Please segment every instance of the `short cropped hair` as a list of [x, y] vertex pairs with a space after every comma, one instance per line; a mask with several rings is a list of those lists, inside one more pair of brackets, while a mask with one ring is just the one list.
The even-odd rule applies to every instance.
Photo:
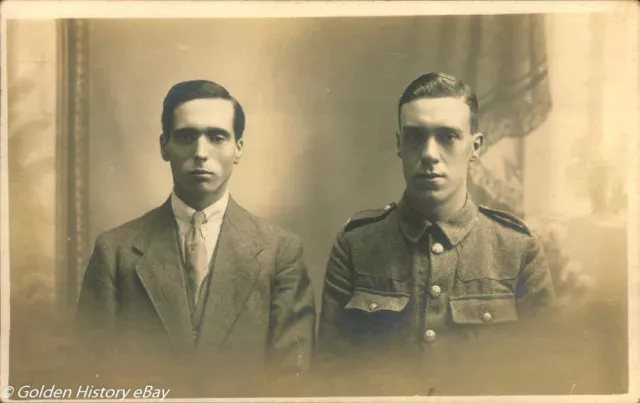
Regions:
[[409, 84], [400, 97], [398, 105], [398, 122], [400, 125], [400, 115], [402, 106], [417, 99], [426, 98], [439, 98], [446, 97], [463, 98], [470, 110], [470, 120], [471, 134], [477, 133], [478, 129], [478, 100], [472, 88], [453, 76], [444, 73], [436, 72], [432, 72], [421, 75]]
[[190, 81], [186, 81], [175, 84], [168, 92], [163, 102], [163, 108], [161, 120], [163, 134], [169, 137], [173, 128], [174, 118], [174, 112], [177, 107], [191, 100], [205, 98], [223, 99], [231, 101], [234, 107], [234, 112], [233, 127], [235, 139], [240, 140], [243, 134], [245, 126], [245, 115], [242, 107], [238, 101], [222, 86], [214, 82], [205, 80], [194, 80]]

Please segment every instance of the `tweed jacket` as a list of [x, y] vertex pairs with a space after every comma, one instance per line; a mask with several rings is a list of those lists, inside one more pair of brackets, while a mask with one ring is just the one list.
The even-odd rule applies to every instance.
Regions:
[[85, 273], [77, 310], [79, 322], [91, 343], [101, 343], [109, 347], [109, 355], [117, 354], [124, 358], [119, 369], [134, 364], [130, 354], [148, 358], [162, 356], [186, 360], [187, 368], [200, 364], [199, 372], [206, 376], [213, 373], [238, 374], [263, 373], [267, 371], [302, 373], [308, 368], [315, 341], [315, 310], [313, 293], [303, 258], [301, 241], [297, 236], [251, 215], [230, 198], [223, 221], [211, 268], [209, 288], [199, 331], [195, 333], [191, 322], [183, 270], [181, 266], [177, 230], [169, 199], [164, 204], [141, 217], [100, 235]]

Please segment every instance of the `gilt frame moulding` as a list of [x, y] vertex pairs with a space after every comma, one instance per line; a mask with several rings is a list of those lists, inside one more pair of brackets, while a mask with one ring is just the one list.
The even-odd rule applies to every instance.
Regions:
[[88, 50], [89, 21], [80, 19], [60, 19], [57, 28], [58, 52], [58, 95], [56, 167], [57, 172], [56, 235], [56, 293], [60, 307], [64, 309], [72, 309], [75, 305], [81, 278], [91, 243], [88, 238], [89, 230], [88, 204], [89, 194], [89, 170], [88, 99], [89, 95], [88, 80]]

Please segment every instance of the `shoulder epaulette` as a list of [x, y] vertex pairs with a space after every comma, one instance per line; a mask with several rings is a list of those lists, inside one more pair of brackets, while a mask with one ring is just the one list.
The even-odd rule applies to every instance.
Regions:
[[370, 223], [376, 222], [386, 217], [389, 213], [395, 209], [397, 203], [392, 202], [379, 209], [364, 210], [356, 213], [352, 216], [349, 219], [344, 226], [344, 230], [345, 232], [353, 229], [365, 224]]
[[527, 225], [521, 220], [515, 216], [509, 213], [499, 210], [492, 209], [485, 206], [478, 206], [479, 211], [495, 221], [496, 221], [503, 225], [514, 229], [527, 235], [531, 235], [531, 232]]

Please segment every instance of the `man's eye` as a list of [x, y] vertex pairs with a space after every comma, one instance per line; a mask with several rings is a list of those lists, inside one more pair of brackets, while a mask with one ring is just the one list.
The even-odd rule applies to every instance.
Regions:
[[226, 141], [226, 136], [222, 133], [206, 133], [206, 137], [209, 143], [214, 144], [221, 144]]
[[444, 141], [449, 142], [453, 141], [459, 137], [454, 133], [449, 131], [447, 131], [445, 132], [439, 133], [439, 135], [438, 137]]
[[418, 135], [420, 134], [415, 131], [406, 131], [405, 134], [406, 139], [413, 142], [418, 140], [420, 136]]
[[192, 142], [195, 139], [196, 135], [195, 133], [187, 132], [176, 132], [175, 134], [174, 132], [174, 137], [177, 142], [184, 143]]

